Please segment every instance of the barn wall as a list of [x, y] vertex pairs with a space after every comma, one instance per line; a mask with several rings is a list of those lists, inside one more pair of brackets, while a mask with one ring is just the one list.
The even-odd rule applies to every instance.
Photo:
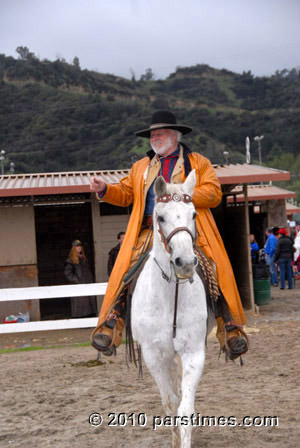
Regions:
[[285, 201], [284, 199], [280, 199], [278, 200], [270, 200], [266, 201], [266, 206], [265, 206], [268, 216], [268, 226], [285, 226], [287, 225], [287, 221], [286, 208]]
[[19, 207], [15, 206], [5, 207], [1, 207], [0, 214], [1, 243], [0, 260], [0, 265], [3, 266], [28, 265], [35, 265], [37, 261], [35, 237], [34, 210], [33, 205]]
[[[0, 258], [0, 288], [32, 287], [38, 285], [38, 276], [36, 246], [34, 215], [34, 210], [31, 204], [26, 206], [15, 206], [1, 207], [0, 212], [1, 245]], [[31, 320], [39, 320], [40, 316], [39, 302], [35, 300], [31, 302], [19, 300], [21, 301], [5, 302], [0, 302], [0, 320], [11, 314], [17, 315], [19, 312], [23, 313], [29, 310]]]

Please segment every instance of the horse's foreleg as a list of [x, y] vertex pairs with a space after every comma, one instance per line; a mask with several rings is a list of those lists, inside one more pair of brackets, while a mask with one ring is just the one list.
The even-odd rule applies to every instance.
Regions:
[[177, 393], [177, 390], [173, 388], [173, 386], [175, 379], [171, 377], [170, 372], [170, 367], [175, 368], [175, 361], [167, 358], [163, 357], [159, 350], [153, 352], [153, 347], [147, 351], [147, 348], [143, 347], [143, 356], [146, 364], [151, 374], [155, 380], [160, 392], [162, 404], [167, 415], [173, 415], [176, 413], [179, 401]]
[[188, 417], [189, 421], [189, 425], [180, 425], [181, 444], [181, 448], [190, 448], [191, 444], [192, 428], [191, 417], [194, 412], [194, 405], [196, 390], [203, 370], [205, 358], [204, 348], [202, 352], [183, 354], [181, 358], [182, 364], [182, 376], [181, 389], [182, 399], [178, 409], [178, 415], [182, 417]]
[[[181, 380], [182, 376], [181, 375], [181, 368], [182, 370], [181, 364], [181, 360], [179, 357], [175, 357], [170, 361], [169, 368], [170, 375], [172, 383], [172, 389], [178, 398], [180, 397], [181, 393], [180, 389], [181, 385]], [[174, 414], [176, 412], [177, 414], [177, 407], [173, 410]]]
[[[161, 399], [166, 415], [171, 416], [171, 417], [177, 414], [177, 410], [179, 402], [178, 393], [178, 362], [174, 359], [162, 358], [161, 352], [153, 353], [153, 348], [148, 351], [144, 349], [143, 354], [146, 364], [151, 374], [155, 380], [160, 391]], [[172, 426], [172, 448], [180, 448], [180, 429], [176, 426]]]

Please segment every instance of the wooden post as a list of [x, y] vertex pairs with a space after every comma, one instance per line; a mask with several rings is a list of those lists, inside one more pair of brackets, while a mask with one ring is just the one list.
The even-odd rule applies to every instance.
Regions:
[[95, 282], [103, 282], [103, 274], [102, 251], [101, 226], [100, 211], [99, 202], [95, 194], [92, 193], [91, 196], [92, 223], [93, 233], [94, 256], [95, 262]]
[[[103, 260], [102, 239], [102, 235], [100, 213], [100, 209], [99, 202], [94, 193], [91, 193], [91, 203], [92, 217], [93, 239], [94, 250], [95, 272], [95, 282], [104, 282]], [[98, 311], [100, 311], [104, 296], [97, 295], [97, 303]]]
[[248, 195], [247, 184], [243, 184], [243, 193], [245, 200], [245, 221], [247, 240], [247, 260], [244, 261], [248, 263], [249, 270], [248, 268], [249, 278], [249, 294], [247, 308], [249, 308], [253, 310], [255, 309], [254, 292], [253, 281], [252, 262], [251, 258], [250, 237], [250, 230], [248, 200]]

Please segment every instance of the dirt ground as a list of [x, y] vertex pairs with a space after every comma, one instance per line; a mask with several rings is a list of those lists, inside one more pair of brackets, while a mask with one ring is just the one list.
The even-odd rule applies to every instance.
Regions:
[[[164, 415], [157, 389], [144, 364], [144, 379], [139, 379], [135, 366], [126, 367], [124, 345], [119, 351], [117, 357], [104, 359], [102, 365], [95, 363], [96, 353], [92, 347], [73, 346], [75, 342], [87, 342], [90, 331], [86, 330], [64, 331], [0, 336], [0, 347], [63, 345], [63, 347], [36, 351], [5, 353], [0, 355], [1, 399], [0, 410], [0, 447], [42, 448], [47, 447], [63, 448], [128, 447], [154, 448], [171, 446], [171, 429], [164, 425], [153, 430], [153, 419]], [[259, 308], [259, 314], [247, 313], [248, 322], [246, 330], [249, 335], [251, 347], [244, 359], [244, 366], [218, 359], [218, 343], [214, 335], [209, 336], [205, 370], [198, 388], [195, 405], [195, 413], [204, 416], [215, 417], [223, 426], [200, 426], [199, 419], [194, 421], [192, 447], [258, 448], [263, 447], [299, 447], [300, 431], [299, 404], [300, 400], [300, 352], [299, 348], [300, 332], [300, 279], [295, 289], [282, 291], [272, 287], [272, 302]], [[89, 423], [89, 416], [93, 413], [103, 414], [102, 426], [94, 426]], [[252, 418], [260, 426], [245, 426], [241, 424], [245, 416]], [[273, 426], [263, 426], [262, 417], [274, 417]], [[225, 424], [228, 417], [235, 417], [238, 424], [230, 426]], [[92, 422], [97, 423], [97, 416]]]

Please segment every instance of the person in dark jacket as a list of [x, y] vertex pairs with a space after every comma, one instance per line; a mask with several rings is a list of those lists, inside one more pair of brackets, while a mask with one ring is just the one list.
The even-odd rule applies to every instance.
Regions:
[[[74, 240], [68, 258], [65, 263], [64, 275], [69, 282], [73, 284], [84, 284], [93, 282], [93, 278], [81, 241]], [[71, 297], [71, 313], [73, 318], [93, 316], [97, 315], [97, 304], [95, 296], [85, 296], [81, 297]]]
[[110, 276], [111, 273], [121, 247], [123, 241], [125, 236], [125, 232], [119, 232], [117, 238], [119, 242], [117, 246], [114, 247], [110, 250], [109, 255], [107, 269], [108, 276]]
[[285, 279], [288, 278], [288, 289], [293, 289], [293, 278], [291, 265], [293, 260], [293, 256], [294, 250], [293, 244], [287, 233], [286, 229], [281, 228], [278, 232], [279, 237], [274, 257], [274, 262], [277, 262], [280, 270], [280, 282], [281, 286], [280, 289], [285, 289]]

